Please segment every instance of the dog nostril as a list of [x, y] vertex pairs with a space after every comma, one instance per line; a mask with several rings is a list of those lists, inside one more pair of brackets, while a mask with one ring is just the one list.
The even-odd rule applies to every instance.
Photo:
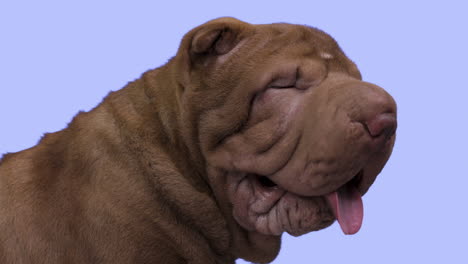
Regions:
[[384, 113], [378, 115], [371, 119], [365, 122], [364, 125], [366, 126], [369, 133], [372, 137], [378, 137], [382, 135], [386, 137], [387, 138], [389, 138], [394, 135], [397, 125], [396, 115], [393, 113]]

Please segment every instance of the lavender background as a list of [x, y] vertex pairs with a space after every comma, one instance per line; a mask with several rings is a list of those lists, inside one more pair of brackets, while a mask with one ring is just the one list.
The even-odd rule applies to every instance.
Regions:
[[365, 218], [361, 231], [353, 236], [344, 236], [336, 223], [328, 229], [295, 238], [284, 234], [282, 250], [274, 263], [467, 263], [468, 228], [468, 201], [466, 192], [468, 183], [468, 145], [467, 141], [468, 101], [467, 2], [459, 1], [245, 1], [90, 1], [26, 1], [0, 1], [0, 153], [15, 152], [33, 146], [44, 132], [61, 130], [79, 110], [89, 110], [100, 102], [109, 91], [119, 89], [148, 69], [162, 65], [175, 54], [181, 37], [191, 28], [216, 17], [231, 16], [253, 23], [286, 22], [313, 25], [333, 35], [347, 54], [360, 68], [366, 81], [373, 82], [387, 89], [398, 102], [399, 127], [393, 156], [373, 187], [364, 198]]

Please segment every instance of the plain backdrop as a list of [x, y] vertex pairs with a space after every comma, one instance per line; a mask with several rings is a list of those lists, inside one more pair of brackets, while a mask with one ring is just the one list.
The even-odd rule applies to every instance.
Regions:
[[35, 145], [43, 133], [63, 129], [79, 110], [87, 111], [99, 103], [109, 91], [119, 89], [145, 71], [160, 66], [175, 54], [182, 36], [192, 28], [211, 19], [223, 16], [232, 16], [253, 23], [289, 22], [314, 26], [324, 30], [335, 38], [349, 57], [357, 63], [366, 81], [373, 82], [385, 88], [397, 100], [399, 124], [393, 156], [364, 199], [365, 217], [361, 232], [352, 236], [344, 236], [336, 223], [327, 229], [295, 238], [284, 234], [282, 249], [275, 263], [468, 263], [468, 200], [467, 196], [468, 174], [468, 109], [468, 37], [468, 7], [461, 1], [240, 1], [93, 1], [89, 0], [71, 1], [5, 1], [0, 2], [0, 153], [15, 152]]

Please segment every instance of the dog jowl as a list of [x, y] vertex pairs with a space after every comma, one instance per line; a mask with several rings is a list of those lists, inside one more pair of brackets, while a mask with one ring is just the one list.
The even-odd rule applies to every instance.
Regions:
[[149, 71], [117, 92], [110, 93], [98, 106], [89, 112], [78, 114], [65, 130], [45, 135], [36, 146], [18, 153], [5, 155], [0, 165], [0, 263], [233, 263], [238, 258], [260, 263], [271, 262], [279, 252], [281, 235], [285, 232], [297, 236], [325, 228], [337, 220], [344, 234], [354, 234], [361, 228], [363, 213], [362, 196], [366, 193], [389, 158], [395, 141], [396, 122], [396, 105], [392, 97], [379, 86], [363, 81], [357, 67], [329, 35], [312, 27], [282, 23], [262, 25], [254, 25], [231, 18], [219, 18], [206, 23], [188, 32], [183, 38], [176, 56], [163, 66]]

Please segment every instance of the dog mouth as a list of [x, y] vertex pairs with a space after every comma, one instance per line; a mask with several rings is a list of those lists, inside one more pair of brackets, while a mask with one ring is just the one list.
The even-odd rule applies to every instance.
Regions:
[[343, 233], [348, 235], [357, 233], [360, 229], [362, 225], [363, 217], [363, 209], [362, 194], [359, 192], [358, 187], [363, 175], [363, 169], [359, 173], [348, 182], [339, 188], [335, 191], [326, 195], [327, 200], [335, 216], [339, 223]]
[[[358, 232], [362, 226], [363, 216], [363, 208], [362, 195], [359, 189], [364, 173], [362, 168], [352, 179], [345, 183], [337, 189], [323, 196], [309, 196], [309, 197], [296, 194], [280, 186], [267, 176], [259, 175], [253, 175], [253, 179], [257, 182], [253, 185], [262, 190], [259, 191], [266, 193], [271, 192], [283, 192], [282, 196], [277, 196], [277, 201], [270, 201], [271, 207], [267, 208], [270, 210], [279, 203], [288, 192], [289, 197], [294, 197], [299, 200], [302, 199], [321, 199], [326, 201], [317, 205], [326, 208], [320, 208], [320, 211], [332, 213], [334, 220], [337, 220], [344, 234], [350, 235]], [[317, 227], [312, 229], [320, 229], [327, 225], [330, 221], [330, 217], [326, 215], [322, 221], [317, 221]], [[303, 230], [288, 230], [294, 235], [301, 232]], [[306, 221], [309, 219], [303, 219], [300, 221]]]
[[258, 181], [262, 187], [266, 188], [270, 188], [277, 187], [278, 185], [267, 177], [266, 176], [256, 175]]

